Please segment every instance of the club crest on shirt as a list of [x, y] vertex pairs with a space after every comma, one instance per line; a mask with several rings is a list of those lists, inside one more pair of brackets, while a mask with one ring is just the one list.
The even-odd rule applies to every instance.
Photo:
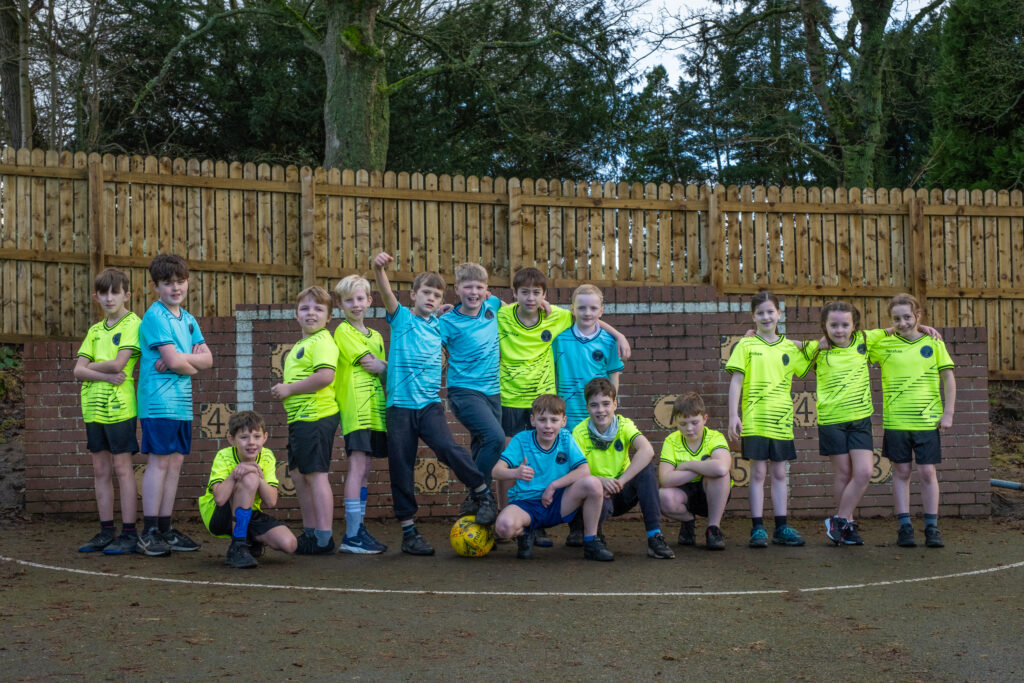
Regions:
[[556, 463], [562, 465], [560, 464], [565, 464], [568, 460], [568, 454], [561, 451], [556, 454]]
[[544, 330], [541, 335], [541, 337], [542, 341], [547, 342], [551, 340], [551, 334], [550, 330]]
[[121, 337], [121, 333], [118, 333], [113, 336], [112, 341], [113, 345], [117, 345], [120, 343]]
[[788, 354], [783, 354], [781, 358], [783, 365], [788, 365], [790, 361]]
[[934, 352], [933, 349], [930, 345], [926, 345], [921, 348], [920, 353], [925, 358], [931, 358]]
[[189, 323], [189, 330], [190, 334], [194, 334], [194, 325], [193, 323]]
[[857, 346], [857, 352], [863, 356], [866, 352], [866, 344], [862, 343]]
[[296, 354], [296, 359], [300, 359], [302, 358], [304, 354], [305, 348], [303, 347], [298, 350]]
[[487, 310], [484, 315], [484, 319], [490, 320], [494, 318], [495, 316], [494, 312], [491, 310]]
[[614, 441], [614, 446], [616, 451], [622, 451], [624, 447], [622, 442], [620, 439], [616, 439], [615, 443]]
[[595, 350], [592, 354], [593, 361], [601, 362], [604, 358], [604, 353], [600, 350]]

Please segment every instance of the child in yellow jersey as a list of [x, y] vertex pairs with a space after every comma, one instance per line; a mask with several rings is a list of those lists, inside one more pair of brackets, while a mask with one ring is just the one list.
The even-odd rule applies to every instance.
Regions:
[[276, 474], [276, 461], [272, 452], [263, 447], [268, 437], [263, 418], [253, 411], [242, 411], [231, 416], [228, 425], [228, 448], [221, 449], [214, 458], [206, 490], [198, 501], [201, 516], [208, 530], [215, 536], [230, 536], [232, 540], [226, 553], [226, 565], [236, 568], [255, 568], [264, 545], [285, 553], [296, 552], [297, 540], [284, 524], [262, 510], [277, 505], [279, 484]]
[[677, 429], [665, 439], [661, 452], [659, 468], [661, 510], [663, 514], [682, 523], [678, 539], [679, 545], [690, 546], [695, 545], [695, 515], [706, 516], [708, 521], [705, 537], [707, 550], [724, 550], [725, 544], [720, 525], [731, 491], [732, 482], [730, 472], [732, 458], [726, 439], [720, 432], [707, 428], [708, 417], [703, 399], [698, 393], [692, 392], [678, 396], [673, 406], [672, 419]]
[[796, 457], [793, 439], [793, 405], [791, 390], [793, 374], [804, 375], [809, 364], [797, 344], [775, 332], [780, 316], [779, 300], [772, 293], [762, 290], [751, 298], [751, 310], [758, 331], [755, 336], [741, 338], [726, 364], [726, 370], [732, 375], [729, 391], [729, 437], [734, 440], [742, 439], [743, 457], [751, 461], [750, 504], [752, 531], [748, 545], [753, 548], [767, 548], [768, 536], [763, 523], [764, 485], [767, 472], [771, 473], [771, 494], [775, 517], [775, 527], [771, 542], [781, 545], [798, 546], [805, 544], [803, 538], [787, 521], [788, 476], [786, 463]]
[[869, 359], [880, 364], [883, 393], [883, 455], [893, 464], [893, 494], [898, 523], [897, 545], [904, 547], [914, 547], [916, 543], [910, 519], [909, 485], [912, 468], [912, 459], [916, 460], [924, 512], [926, 546], [936, 548], [944, 545], [937, 525], [939, 494], [936, 466], [941, 460], [940, 432], [949, 429], [953, 423], [956, 388], [952, 369], [954, 365], [943, 342], [926, 335], [920, 326], [921, 309], [916, 299], [908, 294], [899, 294], [890, 301], [889, 308], [895, 333], [881, 340], [870, 352]]
[[[137, 411], [133, 372], [140, 354], [138, 334], [141, 319], [125, 307], [130, 297], [128, 276], [121, 271], [107, 268], [96, 277], [92, 297], [104, 310], [105, 318], [91, 327], [81, 345], [74, 371], [75, 378], [83, 383], [81, 391], [82, 411], [86, 427], [87, 447], [92, 456], [95, 492], [101, 527], [100, 532], [87, 543], [78, 548], [80, 553], [102, 551], [106, 554], [116, 555], [132, 553], [137, 543], [136, 517], [137, 511], [136, 483], [132, 463], [132, 455], [140, 450], [136, 435]], [[114, 526], [112, 472], [117, 475], [122, 517], [122, 532], [115, 538]]]
[[340, 420], [333, 384], [338, 358], [338, 348], [325, 328], [331, 314], [332, 297], [322, 287], [312, 286], [298, 293], [296, 317], [304, 336], [292, 347], [285, 360], [282, 383], [275, 384], [270, 391], [275, 399], [282, 400], [288, 421], [288, 468], [299, 502], [304, 530], [298, 540], [297, 553], [310, 555], [331, 553], [335, 548], [332, 534], [334, 501], [328, 475], [331, 461], [333, 442]]
[[342, 279], [335, 288], [335, 295], [345, 317], [333, 333], [338, 350], [338, 363], [334, 383], [335, 394], [340, 413], [348, 464], [344, 487], [346, 531], [339, 548], [341, 552], [356, 554], [380, 554], [388, 547], [372, 536], [364, 525], [369, 477], [373, 457], [386, 458], [388, 453], [385, 426], [385, 395], [381, 377], [387, 370], [382, 334], [365, 326], [364, 318], [372, 303], [370, 283], [363, 276], [351, 275]]

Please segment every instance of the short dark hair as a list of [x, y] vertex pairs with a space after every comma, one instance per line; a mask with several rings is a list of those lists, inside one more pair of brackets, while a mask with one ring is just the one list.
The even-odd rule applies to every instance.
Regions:
[[532, 414], [549, 413], [557, 415], [565, 415], [566, 411], [566, 405], [564, 400], [559, 396], [552, 394], [543, 394], [534, 399], [531, 409]]
[[539, 269], [532, 267], [526, 267], [517, 271], [514, 275], [512, 284], [513, 292], [523, 287], [539, 287], [546, 292], [548, 282], [546, 277]]
[[766, 302], [772, 302], [776, 310], [781, 310], [780, 302], [777, 296], [768, 290], [762, 289], [751, 297], [750, 309], [753, 313], [760, 305]]
[[265, 422], [261, 415], [254, 411], [247, 410], [235, 413], [229, 418], [228, 429], [230, 436], [233, 437], [240, 431], [245, 430], [266, 432]]
[[589, 403], [590, 399], [596, 395], [602, 395], [609, 396], [612, 400], [616, 400], [617, 396], [617, 392], [613, 383], [608, 379], [604, 377], [598, 377], [591, 380], [585, 385], [584, 392], [585, 401]]
[[107, 268], [97, 275], [94, 281], [94, 291], [97, 293], [104, 293], [112, 291], [116, 291], [126, 292], [130, 291], [130, 282], [127, 274], [120, 270], [112, 268]]
[[175, 278], [189, 279], [189, 268], [184, 258], [175, 254], [168, 254], [162, 253], [153, 258], [149, 266], [149, 271], [153, 282], [158, 283]]
[[441, 290], [442, 294], [446, 288], [446, 283], [443, 277], [438, 273], [434, 271], [426, 271], [416, 275], [412, 284], [412, 291], [416, 292], [422, 287], [426, 286]]
[[316, 303], [328, 307], [328, 318], [330, 318], [333, 301], [331, 294], [321, 287], [317, 285], [313, 285], [301, 291], [296, 298], [296, 307], [301, 300], [306, 298], [310, 298]]
[[681, 417], [688, 417], [694, 415], [704, 415], [707, 413], [705, 404], [700, 394], [694, 392], [690, 392], [678, 396], [673, 405], [671, 420], [672, 422]]

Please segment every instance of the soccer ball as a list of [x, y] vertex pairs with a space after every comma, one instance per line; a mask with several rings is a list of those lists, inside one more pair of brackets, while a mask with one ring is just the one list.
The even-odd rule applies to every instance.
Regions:
[[468, 515], [459, 518], [454, 524], [450, 532], [450, 540], [452, 547], [457, 554], [464, 557], [483, 557], [491, 550], [494, 544], [494, 533], [490, 527], [477, 524], [473, 515]]

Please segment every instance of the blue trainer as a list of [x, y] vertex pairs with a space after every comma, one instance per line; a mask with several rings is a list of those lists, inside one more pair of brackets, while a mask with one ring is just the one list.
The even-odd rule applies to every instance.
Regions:
[[785, 525], [780, 527], [776, 527], [773, 534], [772, 541], [775, 544], [790, 546], [803, 546], [805, 542], [798, 532], [792, 527], [788, 525]]
[[768, 544], [768, 536], [764, 526], [758, 525], [752, 529], [749, 541], [748, 546], [752, 548], [766, 548]]

